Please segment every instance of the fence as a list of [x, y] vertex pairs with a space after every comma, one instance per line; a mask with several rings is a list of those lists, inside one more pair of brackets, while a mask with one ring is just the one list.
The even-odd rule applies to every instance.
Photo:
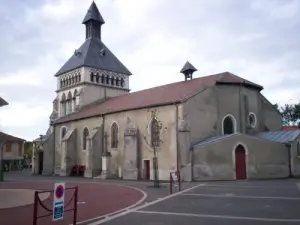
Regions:
[[[39, 196], [39, 194], [44, 193], [54, 193], [54, 190], [46, 191], [35, 191], [34, 198], [34, 202], [33, 221], [33, 225], [37, 225], [38, 223], [38, 219], [46, 217], [54, 215], [53, 214], [53, 209], [49, 209], [41, 200]], [[73, 208], [65, 210], [64, 210], [64, 212], [73, 211], [73, 225], [76, 225], [77, 221], [77, 211], [78, 191], [78, 186], [74, 186], [76, 187], [65, 188], [65, 190], [74, 190], [74, 191], [71, 198], [68, 202], [64, 207], [64, 209], [66, 209], [72, 202], [73, 200]], [[38, 216], [38, 210], [39, 206], [40, 206], [48, 212], [50, 213]]]

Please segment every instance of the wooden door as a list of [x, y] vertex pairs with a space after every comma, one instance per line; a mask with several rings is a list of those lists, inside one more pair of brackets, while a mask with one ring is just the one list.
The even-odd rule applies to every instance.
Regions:
[[144, 164], [145, 178], [146, 180], [150, 180], [150, 160], [144, 160]]
[[235, 159], [236, 175], [236, 179], [245, 179], [247, 178], [246, 163], [246, 156], [244, 147], [241, 145], [240, 145], [236, 148], [235, 153]]

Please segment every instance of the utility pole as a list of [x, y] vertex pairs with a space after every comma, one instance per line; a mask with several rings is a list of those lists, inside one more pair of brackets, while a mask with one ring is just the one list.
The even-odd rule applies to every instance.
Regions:
[[[4, 173], [3, 171], [4, 167], [4, 163], [3, 156], [4, 158], [3, 147], [3, 142], [6, 140], [0, 140], [0, 158], [1, 156], [0, 161], [0, 182], [3, 182], [4, 180]], [[0, 107], [8, 105], [8, 102], [7, 102], [2, 98], [0, 96]]]

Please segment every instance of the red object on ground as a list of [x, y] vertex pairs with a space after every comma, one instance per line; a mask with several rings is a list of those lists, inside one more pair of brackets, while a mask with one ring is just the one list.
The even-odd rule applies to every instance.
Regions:
[[[66, 188], [78, 186], [78, 196], [77, 221], [79, 222], [104, 215], [121, 209], [129, 206], [137, 202], [143, 197], [143, 193], [137, 190], [128, 187], [102, 183], [78, 183], [68, 182], [66, 184]], [[0, 209], [0, 224], [11, 225], [21, 225], [19, 224], [30, 225], [33, 223], [33, 216], [34, 204], [6, 209]], [[1, 184], [0, 189], [24, 189], [47, 190], [53, 190], [54, 186], [53, 182], [6, 182]], [[55, 221], [55, 225], [64, 225], [72, 224], [73, 220], [73, 211], [69, 211], [64, 214], [64, 220]], [[39, 219], [37, 225], [53, 225], [52, 216]], [[53, 200], [53, 193], [42, 203], [48, 208], [52, 208]], [[65, 195], [65, 202], [68, 202], [72, 198], [73, 190], [66, 190]], [[49, 213], [40, 207], [38, 209], [38, 216]]]

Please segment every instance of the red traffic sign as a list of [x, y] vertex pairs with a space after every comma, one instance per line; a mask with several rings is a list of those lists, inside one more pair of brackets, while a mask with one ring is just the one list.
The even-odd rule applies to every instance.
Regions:
[[55, 195], [57, 199], [59, 199], [63, 197], [64, 195], [64, 187], [61, 185], [57, 186], [57, 187], [55, 191]]

